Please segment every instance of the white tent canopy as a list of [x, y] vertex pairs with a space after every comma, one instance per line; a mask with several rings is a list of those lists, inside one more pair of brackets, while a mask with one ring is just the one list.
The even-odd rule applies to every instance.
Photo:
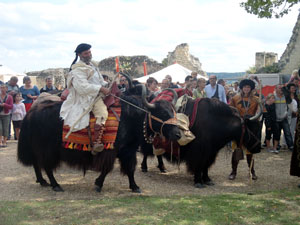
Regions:
[[[155, 78], [160, 84], [164, 78], [166, 75], [170, 75], [172, 78], [172, 82], [177, 83], [175, 82], [184, 83], [186, 76], [191, 75], [191, 73], [192, 71], [176, 63], [177, 64], [173, 64], [161, 70], [151, 74], [135, 79], [142, 83], [146, 83], [147, 79], [151, 77]], [[208, 79], [204, 76], [198, 74], [197, 77], [198, 78], [203, 78], [206, 80]]]
[[23, 73], [18, 73], [9, 68], [10, 67], [4, 66], [0, 64], [0, 80], [5, 83], [5, 82], [9, 81], [12, 76], [14, 76], [18, 77], [18, 84], [19, 86], [22, 85], [23, 77], [27, 75]]

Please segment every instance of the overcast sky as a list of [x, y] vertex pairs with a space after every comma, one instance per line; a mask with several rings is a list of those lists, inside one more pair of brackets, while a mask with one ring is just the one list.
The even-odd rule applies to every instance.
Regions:
[[127, 56], [140, 55], [146, 55], [160, 62], [166, 57], [168, 52], [173, 51], [178, 44], [188, 43], [190, 47], [190, 53], [199, 58], [203, 70], [209, 72], [242, 72], [255, 64], [255, 52], [269, 51], [278, 53], [279, 58], [285, 49], [292, 34], [292, 31], [297, 19], [299, 6], [297, 4], [288, 15], [280, 19], [259, 19], [255, 16], [247, 13], [238, 5], [242, 0], [119, 0], [56, 0], [48, 1], [30, 0], [26, 1], [14, 0], [0, 0], [0, 63], [9, 67], [18, 72], [26, 72], [50, 68], [69, 67], [75, 56], [74, 51], [78, 44], [83, 42], [92, 44], [93, 58], [99, 61], [110, 56], [123, 55]]

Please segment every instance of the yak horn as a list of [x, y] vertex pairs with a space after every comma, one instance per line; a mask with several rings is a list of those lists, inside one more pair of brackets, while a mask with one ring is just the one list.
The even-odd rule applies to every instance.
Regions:
[[137, 86], [141, 86], [142, 88], [142, 100], [145, 107], [146, 105], [146, 108], [151, 109], [155, 108], [155, 105], [151, 103], [150, 103], [147, 101], [146, 86], [142, 84], [138, 84]]
[[172, 88], [167, 88], [162, 91], [168, 90], [172, 92], [173, 94], [173, 98], [172, 103], [175, 107], [176, 101], [177, 103], [178, 96], [177, 92]]
[[259, 112], [260, 113], [258, 113], [254, 116], [249, 119], [251, 121], [256, 120], [262, 115], [263, 107], [261, 103], [259, 103], [259, 110], [260, 108]]

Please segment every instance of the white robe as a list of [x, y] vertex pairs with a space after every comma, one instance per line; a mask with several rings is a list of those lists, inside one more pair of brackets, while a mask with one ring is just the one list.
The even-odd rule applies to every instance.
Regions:
[[[97, 67], [98, 63], [93, 61], [90, 63], [93, 65], [88, 65], [83, 62], [84, 61], [80, 61], [72, 66], [72, 70], [67, 76], [67, 87], [69, 91], [69, 94], [67, 98], [63, 103], [60, 112], [60, 116], [64, 121], [64, 125], [73, 126], [74, 123], [82, 114], [93, 103], [99, 92], [101, 87], [107, 85], [107, 83], [103, 78]], [[74, 127], [73, 131], [77, 131], [86, 128], [89, 124], [90, 117], [88, 112]]]

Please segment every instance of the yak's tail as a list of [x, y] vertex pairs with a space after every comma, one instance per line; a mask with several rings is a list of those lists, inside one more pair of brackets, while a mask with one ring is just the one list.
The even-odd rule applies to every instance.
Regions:
[[24, 118], [22, 122], [18, 143], [17, 154], [18, 161], [25, 165], [25, 166], [29, 166], [33, 165], [34, 159], [34, 157], [31, 144], [32, 145], [30, 137], [31, 137], [30, 120], [30, 111]]

